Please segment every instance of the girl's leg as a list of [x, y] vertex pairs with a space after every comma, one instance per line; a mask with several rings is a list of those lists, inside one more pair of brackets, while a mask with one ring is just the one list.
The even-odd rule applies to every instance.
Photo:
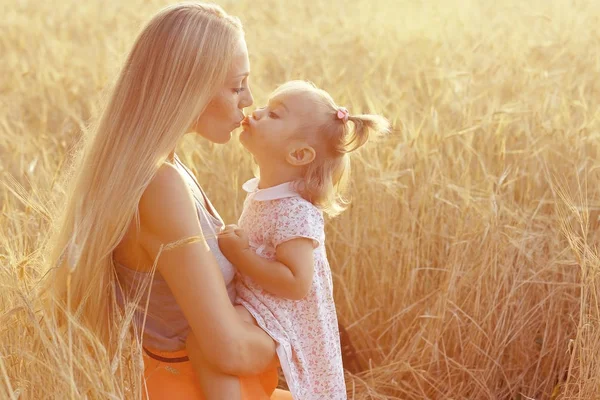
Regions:
[[203, 392], [206, 400], [242, 400], [240, 381], [238, 377], [222, 373], [206, 362], [192, 333], [190, 331], [186, 344], [187, 353]]

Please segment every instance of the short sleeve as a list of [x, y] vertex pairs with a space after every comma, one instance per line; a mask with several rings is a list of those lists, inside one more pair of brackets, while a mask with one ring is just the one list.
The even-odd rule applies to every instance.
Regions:
[[322, 213], [317, 207], [303, 199], [295, 198], [290, 198], [281, 201], [273, 218], [274, 225], [272, 227], [272, 243], [274, 248], [287, 241], [298, 238], [304, 238], [313, 239], [314, 249], [323, 244], [324, 236], [324, 221]]

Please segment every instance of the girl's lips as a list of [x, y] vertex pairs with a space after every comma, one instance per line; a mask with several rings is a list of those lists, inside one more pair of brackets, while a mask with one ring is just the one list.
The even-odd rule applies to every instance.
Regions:
[[249, 127], [250, 125], [249, 120], [249, 116], [246, 116], [241, 122], [241, 126], [244, 127]]

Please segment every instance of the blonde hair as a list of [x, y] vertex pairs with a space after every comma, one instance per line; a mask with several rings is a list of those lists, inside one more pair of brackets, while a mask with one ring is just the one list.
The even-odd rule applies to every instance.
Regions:
[[112, 253], [123, 238], [131, 222], [135, 220], [139, 227], [138, 203], [145, 189], [184, 133], [190, 128], [225, 81], [234, 51], [244, 33], [238, 18], [228, 16], [220, 6], [197, 3], [181, 3], [163, 9], [152, 18], [136, 39], [96, 127], [85, 141], [67, 177], [70, 181], [64, 211], [56, 220], [52, 236], [49, 240], [47, 262], [51, 270], [47, 287], [56, 310], [71, 308], [67, 313], [92, 332], [107, 347], [115, 333], [115, 289], [116, 281]]
[[390, 124], [383, 116], [370, 114], [348, 115], [347, 121], [338, 117], [338, 112], [340, 108], [326, 91], [318, 88], [311, 82], [297, 80], [287, 82], [276, 89], [272, 97], [287, 94], [306, 96], [308, 105], [306, 123], [299, 128], [298, 134], [311, 140], [316, 152], [315, 160], [307, 166], [302, 179], [299, 183], [297, 189], [304, 198], [319, 207], [330, 216], [339, 215], [348, 205], [350, 200], [345, 196], [350, 176], [350, 154], [364, 145], [372, 134], [380, 135], [390, 133]]

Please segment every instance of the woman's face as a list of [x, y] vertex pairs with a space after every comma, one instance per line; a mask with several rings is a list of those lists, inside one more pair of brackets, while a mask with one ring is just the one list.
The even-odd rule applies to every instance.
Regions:
[[192, 129], [200, 135], [213, 142], [222, 144], [228, 142], [231, 138], [231, 132], [239, 126], [244, 117], [243, 108], [253, 105], [253, 99], [248, 82], [250, 70], [247, 47], [244, 39], [240, 38], [236, 51], [234, 53], [233, 58], [225, 84], [217, 93], [200, 116]]

